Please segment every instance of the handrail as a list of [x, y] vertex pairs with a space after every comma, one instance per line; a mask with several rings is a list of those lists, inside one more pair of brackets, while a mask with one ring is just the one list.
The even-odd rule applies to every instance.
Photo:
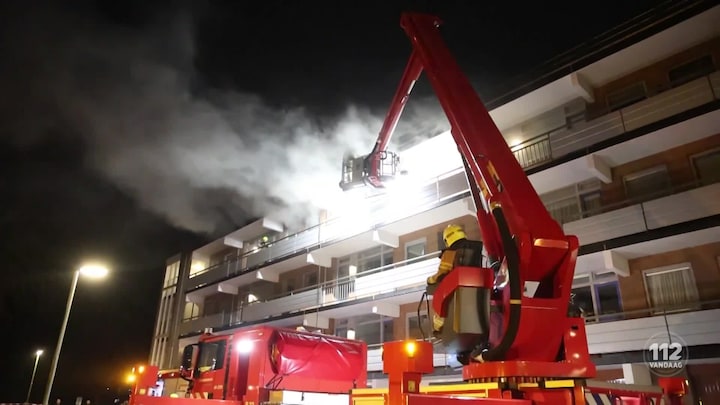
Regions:
[[323, 281], [313, 285], [304, 287], [290, 292], [282, 293], [275, 295], [263, 300], [258, 300], [245, 304], [246, 306], [253, 305], [257, 303], [266, 303], [281, 298], [309, 291], [321, 289], [334, 286], [340, 284], [351, 282], [363, 277], [380, 273], [392, 269], [402, 267], [429, 259], [438, 257], [441, 251], [435, 251], [430, 253], [414, 258], [401, 261], [378, 267], [353, 275], [343, 276], [335, 279]]
[[[596, 216], [634, 205], [647, 203], [662, 198], [705, 187], [720, 182], [720, 180], [709, 181], [696, 178], [690, 181], [679, 184], [672, 184], [672, 177], [673, 173], [677, 173], [688, 174], [685, 172], [677, 172], [673, 171], [667, 173], [670, 179], [670, 183], [667, 188], [657, 190], [634, 197], [621, 200], [608, 204], [604, 204], [596, 208], [586, 209], [578, 202], [577, 195], [553, 201], [545, 204], [549, 209], [552, 204], [556, 204], [565, 201], [574, 200], [575, 205], [578, 209], [576, 214], [567, 218], [555, 218], [561, 225], [579, 220]], [[623, 187], [619, 186], [607, 189], [606, 187], [603, 191], [618, 189]]]
[[[274, 245], [287, 240], [301, 236], [302, 234], [311, 232], [317, 229], [330, 226], [335, 223], [340, 222], [345, 218], [341, 217], [336, 217], [321, 222], [318, 224], [295, 233], [276, 240], [260, 248], [241, 254], [230, 260], [215, 264], [197, 272], [192, 274], [192, 278], [229, 264], [238, 262], [257, 253], [261, 250], [270, 248]], [[438, 183], [445, 178], [455, 175], [463, 170], [460, 166], [424, 180], [420, 183], [419, 187], [427, 186]], [[382, 196], [372, 196], [368, 199], [377, 198], [382, 198]], [[299, 250], [307, 250], [311, 245]], [[318, 244], [323, 241], [317, 241]], [[367, 230], [371, 230], [370, 226]], [[346, 235], [350, 237], [354, 235]]]
[[622, 320], [626, 320], [659, 316], [667, 317], [669, 315], [673, 315], [682, 313], [695, 312], [702, 310], [716, 309], [720, 309], [720, 299], [712, 299], [714, 300], [695, 301], [682, 304], [659, 306], [651, 306], [644, 308], [627, 311], [623, 311], [614, 313], [592, 315], [585, 318], [586, 320], [595, 320], [598, 322], [591, 322], [594, 324], [613, 322]]

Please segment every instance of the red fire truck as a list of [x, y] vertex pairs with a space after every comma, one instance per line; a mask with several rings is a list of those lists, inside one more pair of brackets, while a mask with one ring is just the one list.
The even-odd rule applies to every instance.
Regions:
[[[136, 367], [134, 371], [135, 384], [130, 399], [130, 405], [158, 405], [181, 404], [189, 401], [197, 405], [197, 400], [248, 405], [258, 405], [262, 403], [279, 403], [335, 405], [348, 405], [348, 394], [352, 389], [366, 387], [367, 381], [367, 347], [364, 342], [326, 335], [294, 330], [261, 326], [248, 328], [229, 334], [205, 334], [200, 337], [199, 342], [185, 347], [181, 369], [176, 373], [159, 374], [157, 367], [150, 366]], [[186, 393], [162, 392], [160, 388], [164, 379], [174, 378], [175, 374], [189, 383]]]

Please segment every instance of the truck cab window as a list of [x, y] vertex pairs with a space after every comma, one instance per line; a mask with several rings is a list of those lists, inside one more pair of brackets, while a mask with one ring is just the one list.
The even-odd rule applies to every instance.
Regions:
[[212, 342], [202, 343], [200, 346], [200, 352], [199, 354], [197, 368], [199, 372], [205, 372], [220, 369], [223, 367], [226, 345], [224, 340], [219, 342]]

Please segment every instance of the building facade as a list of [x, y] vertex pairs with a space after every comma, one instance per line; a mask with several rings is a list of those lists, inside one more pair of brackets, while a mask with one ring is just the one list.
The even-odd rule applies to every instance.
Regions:
[[[720, 49], [720, 7], [690, 1], [682, 10], [671, 10], [648, 29], [617, 46], [599, 46], [596, 57], [547, 79], [544, 84], [491, 108], [491, 114], [551, 214], [569, 234], [577, 235], [581, 243], [573, 288], [574, 299], [584, 309], [590, 350], [599, 369], [599, 378], [649, 384], [653, 377], [642, 360], [648, 337], [660, 332], [680, 335], [689, 348], [690, 359], [683, 372], [691, 382], [693, 397], [708, 403], [719, 401], [720, 367]], [[162, 368], [177, 368], [180, 351], [209, 327], [219, 334], [256, 324], [298, 327], [365, 340], [370, 347], [368, 369], [381, 386], [380, 344], [385, 341], [426, 337], [429, 331], [427, 310], [419, 305], [427, 277], [437, 271], [442, 229], [450, 223], [462, 224], [470, 238], [480, 239], [474, 206], [458, 152], [448, 132], [399, 152], [403, 163], [416, 169], [414, 183], [361, 201], [340, 211], [322, 211], [320, 224], [302, 230], [286, 230], [279, 218], [263, 218], [207, 245], [169, 260], [150, 361]], [[438, 378], [458, 378], [453, 359], [438, 350], [435, 360]], [[436, 165], [423, 165], [431, 156]]]

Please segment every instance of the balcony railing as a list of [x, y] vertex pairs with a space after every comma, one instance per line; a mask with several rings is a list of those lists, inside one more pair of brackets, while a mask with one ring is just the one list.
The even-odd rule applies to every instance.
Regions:
[[[607, 213], [631, 206], [674, 195], [682, 194], [687, 191], [694, 190], [720, 182], [720, 178], [716, 179], [708, 179], [694, 178], [690, 180], [686, 179], [697, 175], [689, 170], [673, 170], [665, 173], [666, 184], [647, 185], [648, 191], [628, 198], [623, 198], [609, 203], [605, 202], [592, 206], [582, 206], [579, 195], [575, 195], [551, 202], [545, 204], [550, 213], [558, 223], [563, 224]], [[579, 193], [583, 195], [600, 193], [604, 196], [626, 196], [627, 192], [625, 185], [621, 183], [610, 187], [606, 185], [594, 191]]]
[[[595, 315], [587, 326], [588, 344], [591, 354], [644, 350], [649, 338], [656, 335], [663, 340], [669, 332], [679, 336], [689, 345], [720, 344], [720, 300], [708, 300], [701, 302], [690, 302], [679, 305], [659, 307], [651, 307], [635, 310]], [[296, 293], [279, 295], [274, 298], [250, 304], [238, 311], [228, 311], [198, 318], [181, 324], [181, 335], [211, 327], [240, 326], [246, 322], [256, 321], [310, 309], [319, 309], [336, 302], [353, 300], [368, 296], [370, 290], [354, 289], [352, 283], [382, 275], [383, 289], [399, 293], [417, 291], [424, 288], [425, 278], [436, 270], [437, 260], [427, 259], [404, 266], [400, 263], [375, 269], [354, 277], [347, 277], [322, 283]], [[368, 370], [374, 370], [381, 365], [379, 344], [369, 345]], [[433, 357], [436, 367], [448, 366], [448, 359], [440, 346]], [[325, 300], [326, 295], [332, 295], [332, 300]], [[401, 339], [405, 336], [395, 336], [391, 339]]]
[[402, 210], [395, 209], [398, 205], [392, 203], [393, 195], [377, 197], [367, 209], [370, 214], [364, 223], [358, 223], [353, 217], [338, 217], [273, 242], [262, 248], [246, 253], [234, 260], [215, 265], [194, 274], [188, 281], [187, 290], [191, 290], [216, 281], [245, 273], [266, 265], [300, 254], [307, 253], [320, 246], [356, 236], [368, 231], [376, 224], [395, 221], [418, 214], [433, 206], [440, 205], [466, 192], [469, 188], [465, 172], [459, 168], [429, 181], [418, 189], [412, 190], [413, 198], [403, 198]]
[[668, 90], [618, 110], [592, 120], [573, 124], [571, 127], [558, 127], [512, 148], [514, 154], [523, 168], [527, 169], [541, 164], [548, 163], [570, 153], [583, 149], [606, 140], [711, 102], [720, 98], [720, 71]]
[[324, 282], [288, 293], [279, 294], [246, 304], [241, 304], [237, 309], [187, 320], [181, 324], [180, 333], [184, 334], [210, 327], [221, 327], [250, 322], [254, 322], [285, 315], [300, 314], [337, 304], [382, 295], [390, 296], [408, 294], [425, 288], [427, 278], [436, 272], [439, 260], [437, 251], [422, 256], [365, 271], [352, 276], [346, 276]]
[[596, 322], [587, 324], [588, 345], [592, 354], [641, 350], [647, 350], [648, 339], [658, 335], [658, 339], [667, 338], [670, 333], [680, 337], [689, 346], [697, 345], [716, 344], [720, 343], [720, 300], [708, 300], [703, 302], [691, 302], [681, 305], [661, 307], [654, 307], [611, 314], [599, 315]]
[[581, 245], [585, 245], [643, 232], [720, 214], [720, 182], [632, 205], [627, 205], [611, 211], [599, 213], [579, 220], [567, 222], [562, 225], [566, 233], [576, 235], [579, 239]]
[[[526, 169], [555, 160], [563, 156], [644, 126], [711, 102], [720, 98], [720, 71], [690, 82], [601, 117], [585, 122], [576, 123], [571, 127], [558, 128], [527, 141], [511, 149], [522, 166]], [[384, 223], [412, 216], [430, 207], [450, 200], [454, 197], [468, 192], [469, 188], [462, 167], [432, 179], [418, 191], [411, 206], [404, 203], [402, 212], [385, 210], [388, 199], [379, 198], [370, 209], [372, 213], [368, 223], [360, 227], [352, 225], [348, 218], [336, 218], [278, 240], [265, 247], [247, 253], [235, 260], [215, 265], [193, 275], [186, 289], [191, 290], [218, 280], [247, 272], [259, 267], [299, 254], [309, 252], [320, 245], [352, 237], [371, 229], [373, 224]]]

